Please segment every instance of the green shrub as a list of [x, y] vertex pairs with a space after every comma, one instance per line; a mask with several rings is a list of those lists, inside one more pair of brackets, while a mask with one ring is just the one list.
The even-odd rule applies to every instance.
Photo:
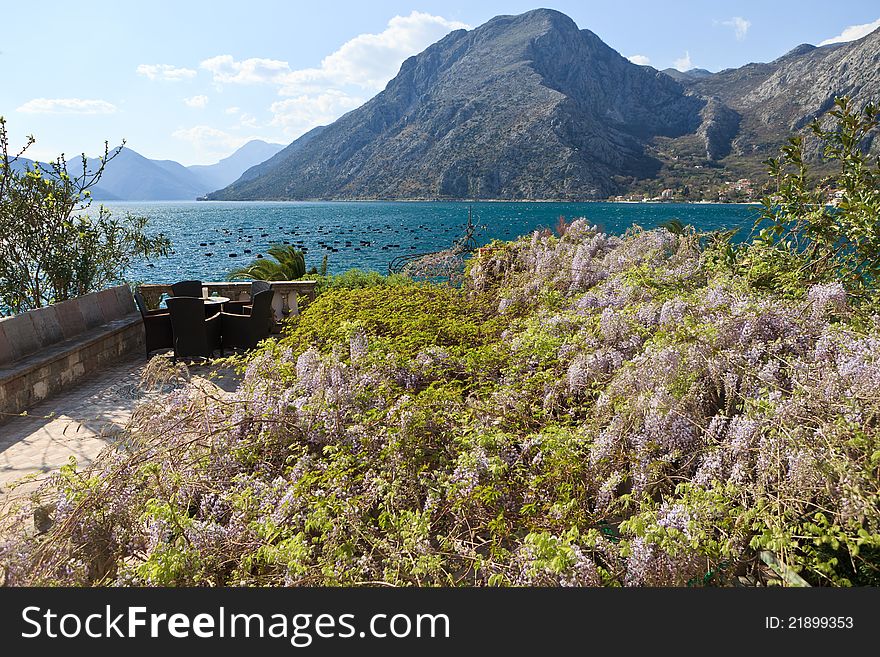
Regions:
[[[774, 183], [774, 192], [762, 199], [763, 211], [751, 245], [742, 252], [740, 262], [744, 272], [756, 287], [775, 290], [796, 296], [804, 286], [817, 283], [840, 282], [856, 303], [875, 296], [880, 264], [880, 162], [871, 160], [865, 151], [879, 127], [877, 107], [869, 103], [859, 114], [847, 97], [836, 99], [835, 109], [829, 112], [835, 124], [826, 129], [818, 119], [809, 127], [821, 146], [821, 161], [837, 166], [834, 176], [822, 181], [813, 181], [805, 152], [805, 140], [799, 136], [791, 138], [779, 157], [767, 160], [768, 171]], [[837, 191], [836, 207], [829, 205], [828, 194]]]
[[[470, 347], [482, 344], [497, 332], [497, 324], [491, 320], [488, 308], [478, 300], [469, 299], [460, 291], [452, 288], [404, 282], [404, 277], [398, 277], [395, 283], [351, 288], [343, 287], [331, 288], [319, 296], [289, 329], [281, 344], [301, 351], [313, 345], [326, 352], [340, 342], [345, 342], [356, 329], [362, 329], [371, 339], [378, 338], [387, 342], [399, 355], [410, 356], [427, 347]], [[374, 280], [371, 276], [358, 276], [345, 279], [349, 282], [360, 282]]]
[[409, 277], [399, 274], [384, 275], [375, 271], [353, 268], [339, 275], [319, 276], [316, 291], [319, 295], [326, 291], [336, 289], [356, 289], [372, 287], [408, 285], [414, 282]]

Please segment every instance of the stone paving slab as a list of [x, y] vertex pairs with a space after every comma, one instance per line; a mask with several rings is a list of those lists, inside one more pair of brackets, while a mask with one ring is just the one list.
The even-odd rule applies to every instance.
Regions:
[[[147, 362], [143, 356], [137, 355], [104, 370], [80, 384], [29, 409], [26, 416], [15, 416], [0, 424], [0, 496], [8, 495], [12, 482], [28, 475], [34, 475], [36, 483], [40, 481], [49, 473], [67, 463], [70, 456], [74, 456], [81, 467], [91, 463], [97, 455], [126, 425], [137, 402], [142, 396], [139, 385], [140, 377]], [[27, 485], [27, 489], [35, 488], [37, 483]]]
[[[68, 462], [71, 456], [75, 457], [78, 467], [85, 467], [125, 428], [137, 404], [148, 396], [140, 386], [140, 379], [148, 361], [141, 355], [136, 355], [101, 371], [72, 388], [29, 409], [27, 416], [14, 416], [0, 424], [0, 507], [15, 489], [15, 498], [36, 489], [49, 474]], [[191, 365], [190, 374], [194, 379], [208, 378], [220, 389], [230, 393], [237, 386], [237, 377], [226, 369], [215, 375], [211, 367], [204, 365]], [[22, 484], [20, 480], [26, 477], [26, 482]]]

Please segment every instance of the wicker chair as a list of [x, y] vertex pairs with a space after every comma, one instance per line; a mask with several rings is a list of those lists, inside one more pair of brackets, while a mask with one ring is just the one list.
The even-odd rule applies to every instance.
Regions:
[[192, 358], [199, 357], [209, 359], [213, 356], [213, 352], [218, 349], [223, 356], [223, 346], [221, 340], [219, 313], [207, 318], [205, 316], [203, 299], [196, 297], [180, 297], [174, 296], [165, 300], [170, 312], [173, 334], [174, 362], [179, 358]]
[[242, 315], [224, 312], [220, 313], [221, 321], [223, 346], [233, 348], [252, 349], [262, 340], [269, 336], [273, 321], [272, 316], [272, 300], [274, 296], [274, 290], [269, 289], [256, 293], [252, 300], [252, 308], [249, 315]]
[[153, 351], [165, 348], [173, 348], [173, 337], [171, 317], [167, 310], [149, 310], [141, 293], [136, 291], [134, 298], [143, 320], [145, 331], [145, 344], [147, 357]]
[[198, 280], [186, 280], [177, 282], [171, 285], [172, 296], [177, 297], [183, 296], [188, 297], [202, 297], [202, 282]]
[[[186, 280], [171, 284], [172, 296], [177, 297], [202, 297], [202, 281], [196, 280]], [[220, 313], [220, 306], [215, 304], [204, 304], [204, 316], [209, 317]]]
[[245, 315], [250, 314], [251, 308], [255, 295], [260, 292], [271, 289], [271, 283], [261, 280], [255, 280], [251, 282], [249, 294], [249, 300], [235, 301], [231, 301], [224, 304], [223, 312], [234, 314], [240, 314]]

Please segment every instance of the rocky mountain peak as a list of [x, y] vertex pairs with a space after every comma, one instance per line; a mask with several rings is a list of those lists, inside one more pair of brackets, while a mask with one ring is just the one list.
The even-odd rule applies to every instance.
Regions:
[[399, 74], [373, 99], [324, 128], [309, 133], [210, 198], [235, 199], [427, 198], [590, 199], [621, 192], [626, 184], [657, 175], [666, 162], [675, 162], [677, 149], [715, 162], [740, 157], [759, 158], [806, 118], [822, 114], [837, 93], [875, 94], [880, 86], [876, 33], [855, 43], [816, 48], [805, 43], [769, 64], [754, 64], [717, 73], [699, 70], [675, 75], [632, 64], [594, 34], [556, 10], [537, 9], [517, 16], [499, 16], [472, 30], [456, 30], [402, 64]]

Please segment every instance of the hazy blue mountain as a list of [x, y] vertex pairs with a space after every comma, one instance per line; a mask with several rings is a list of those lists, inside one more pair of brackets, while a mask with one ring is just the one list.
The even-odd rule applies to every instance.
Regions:
[[[32, 169], [38, 164], [46, 174], [53, 175], [54, 171], [53, 167], [49, 164], [42, 162], [38, 163], [26, 157], [19, 157], [12, 161], [12, 170], [21, 173], [27, 170]], [[112, 201], [125, 200], [106, 190], [96, 186], [92, 188], [92, 196], [97, 200]], [[80, 158], [76, 158], [68, 163], [68, 172], [73, 176], [77, 178], [82, 175], [82, 162]], [[98, 163], [98, 159], [87, 159], [87, 170], [92, 172]]]
[[[193, 200], [205, 193], [206, 183], [195, 174], [176, 162], [150, 160], [128, 148], [124, 148], [109, 161], [100, 180], [90, 191], [94, 200], [103, 201], [130, 200], [134, 201], [155, 200]], [[70, 175], [77, 178], [83, 174], [81, 157], [68, 159], [67, 170]], [[21, 157], [16, 162], [13, 167], [20, 171], [34, 166], [34, 161]], [[86, 167], [88, 172], [95, 172], [101, 164], [98, 158], [87, 158]], [[53, 172], [50, 166], [43, 166], [45, 172]]]
[[[108, 163], [100, 180], [91, 190], [94, 199], [107, 201], [114, 200], [148, 201], [155, 200], [195, 200], [238, 179], [246, 170], [270, 158], [284, 147], [278, 144], [271, 144], [258, 140], [252, 140], [228, 157], [213, 165], [198, 165], [186, 167], [173, 160], [151, 160], [126, 147]], [[81, 158], [73, 158], [68, 163], [68, 172], [77, 177], [82, 174]], [[20, 171], [33, 166], [33, 161], [22, 157], [15, 163], [15, 168]], [[87, 169], [93, 172], [101, 164], [97, 158], [87, 158]]]
[[12, 170], [21, 173], [28, 169], [32, 169], [35, 163], [34, 161], [24, 157], [19, 157], [11, 162], [11, 166]]
[[274, 144], [259, 140], [251, 140], [245, 144], [228, 157], [213, 165], [194, 165], [186, 167], [208, 185], [205, 193], [225, 187], [235, 181], [247, 170], [269, 159], [284, 148], [284, 144]]
[[[160, 200], [193, 200], [205, 193], [206, 185], [197, 175], [176, 162], [151, 160], [128, 148], [124, 148], [107, 165], [99, 182], [92, 190], [93, 197], [97, 200], [128, 200], [137, 201]], [[99, 167], [99, 160], [89, 158], [89, 168]], [[73, 162], [74, 172], [78, 170], [77, 162]]]

